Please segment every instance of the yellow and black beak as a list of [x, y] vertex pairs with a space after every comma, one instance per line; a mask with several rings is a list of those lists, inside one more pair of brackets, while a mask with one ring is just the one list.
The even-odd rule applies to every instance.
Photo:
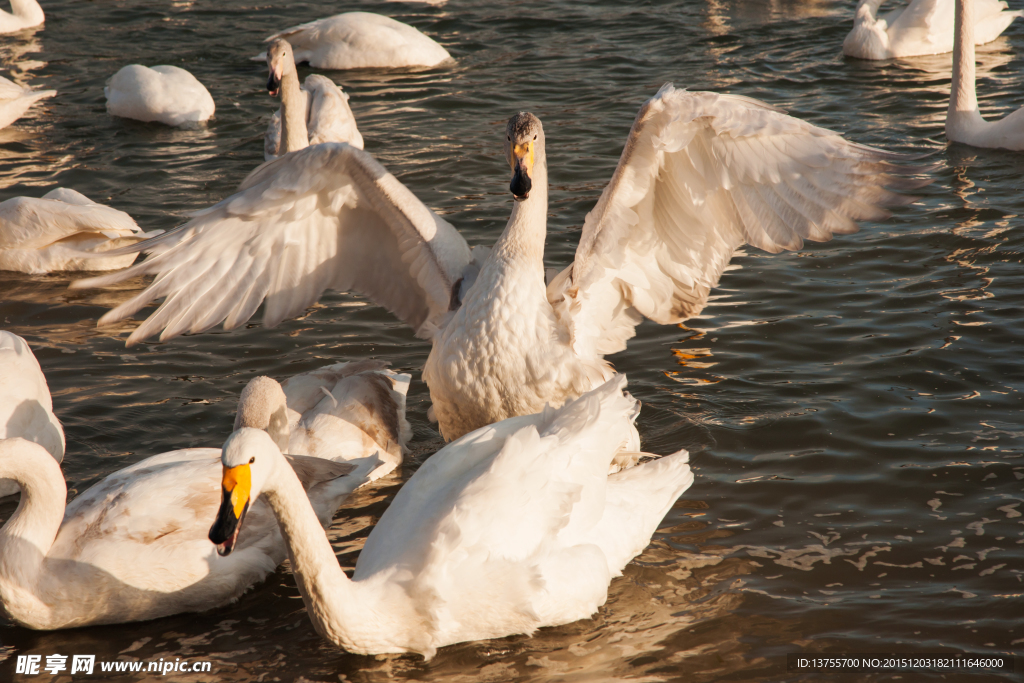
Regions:
[[533, 169], [535, 153], [534, 149], [535, 141], [531, 141], [523, 143], [515, 144], [512, 150], [512, 161], [513, 175], [510, 185], [510, 189], [516, 201], [521, 201], [527, 198], [532, 187], [531, 173]]
[[251, 486], [251, 474], [249, 463], [231, 468], [224, 467], [222, 482], [222, 502], [216, 519], [209, 533], [209, 538], [217, 547], [218, 555], [227, 556], [234, 547], [246, 513], [249, 507]]

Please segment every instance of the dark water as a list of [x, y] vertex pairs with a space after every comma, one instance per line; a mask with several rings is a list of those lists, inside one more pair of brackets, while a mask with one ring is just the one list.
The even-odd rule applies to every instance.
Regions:
[[[318, 681], [793, 680], [784, 656], [791, 652], [1019, 652], [1024, 641], [1024, 502], [1021, 411], [1024, 280], [1020, 210], [1024, 155], [945, 144], [942, 128], [950, 78], [949, 55], [878, 63], [848, 61], [839, 54], [855, 3], [756, 0], [676, 3], [491, 3], [455, 0], [440, 8], [401, 3], [113, 2], [52, 1], [45, 30], [0, 39], [0, 66], [60, 94], [0, 134], [0, 200], [66, 186], [128, 212], [146, 229], [173, 227], [188, 212], [221, 200], [262, 160], [262, 134], [275, 103], [264, 93], [265, 67], [248, 59], [271, 31], [346, 9], [378, 11], [415, 25], [444, 44], [457, 63], [422, 72], [330, 73], [348, 92], [368, 149], [430, 206], [445, 213], [473, 244], [493, 242], [511, 210], [500, 140], [508, 115], [528, 107], [546, 122], [552, 190], [547, 261], [567, 264], [584, 216], [609, 178], [636, 110], [662, 83], [755, 96], [858, 141], [903, 151], [931, 151], [938, 167], [920, 202], [859, 233], [792, 254], [738, 256], [705, 314], [679, 327], [646, 324], [615, 362], [644, 406], [638, 425], [647, 451], [691, 450], [697, 481], [671, 512], [649, 547], [611, 586], [608, 603], [595, 618], [533, 635], [443, 648], [436, 658], [352, 656], [322, 641], [313, 631], [286, 566], [229, 608], [132, 625], [37, 634], [0, 622], [0, 679], [10, 680], [15, 654], [96, 653], [99, 659], [212, 659], [215, 680]], [[68, 277], [0, 274], [1, 325], [29, 339], [48, 378], [69, 441], [64, 469], [72, 495], [132, 461], [175, 448], [220, 444], [230, 428], [238, 390], [257, 373], [282, 378], [338, 359], [383, 358], [414, 374], [409, 413], [416, 431], [413, 457], [398, 477], [349, 501], [331, 530], [342, 566], [353, 567], [364, 538], [401, 483], [442, 442], [426, 422], [427, 392], [418, 375], [430, 348], [383, 311], [357, 298], [331, 293], [304, 317], [268, 331], [259, 324], [125, 350], [123, 340], [133, 323], [97, 331], [94, 320], [144, 283], [101, 292], [67, 292]], [[188, 132], [106, 116], [101, 86], [119, 67], [132, 62], [184, 66], [208, 86], [219, 108], [210, 126]], [[985, 114], [998, 117], [1024, 103], [1024, 22], [979, 54], [979, 92]], [[848, 680], [897, 680], [899, 675], [861, 673]]]

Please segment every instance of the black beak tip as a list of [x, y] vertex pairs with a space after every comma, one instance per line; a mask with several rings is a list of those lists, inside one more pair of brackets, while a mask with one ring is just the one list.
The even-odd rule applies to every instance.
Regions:
[[270, 96], [277, 96], [279, 90], [280, 84], [279, 80], [275, 78], [275, 77], [272, 73], [268, 78], [267, 85], [267, 89]]

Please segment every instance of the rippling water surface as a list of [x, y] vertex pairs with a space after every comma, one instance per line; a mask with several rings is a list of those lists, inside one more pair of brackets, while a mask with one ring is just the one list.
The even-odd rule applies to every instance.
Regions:
[[[642, 325], [628, 349], [613, 359], [644, 406], [638, 424], [647, 451], [690, 449], [697, 481], [669, 513], [648, 549], [612, 583], [608, 603], [594, 618], [533, 635], [445, 647], [436, 658], [351, 656], [315, 634], [286, 565], [230, 608], [130, 625], [37, 634], [0, 621], [0, 678], [8, 680], [16, 654], [94, 652], [99, 658], [210, 659], [218, 680], [791, 680], [784, 655], [790, 652], [1018, 652], [1024, 642], [1024, 504], [1021, 407], [1024, 288], [1021, 225], [1023, 155], [947, 144], [942, 131], [950, 77], [949, 55], [873, 63], [843, 59], [839, 47], [852, 22], [853, 2], [714, 0], [703, 2], [494, 3], [454, 0], [441, 7], [405, 3], [50, 1], [44, 30], [0, 37], [0, 70], [60, 94], [0, 133], [0, 200], [66, 186], [131, 214], [144, 229], [168, 228], [227, 195], [262, 160], [263, 132], [276, 103], [265, 94], [266, 66], [249, 60], [269, 32], [346, 9], [373, 10], [412, 24], [444, 44], [456, 62], [422, 72], [329, 72], [347, 91], [368, 149], [429, 205], [444, 214], [475, 244], [491, 244], [503, 228], [511, 205], [500, 141], [508, 115], [529, 108], [546, 123], [551, 180], [548, 265], [568, 264], [584, 217], [610, 176], [637, 108], [664, 83], [755, 96], [855, 140], [902, 151], [931, 152], [938, 167], [920, 202], [858, 232], [790, 254], [740, 254], [703, 315], [682, 326]], [[414, 455], [398, 475], [352, 498], [330, 531], [342, 566], [353, 567], [364, 539], [399, 487], [442, 442], [427, 421], [428, 395], [418, 375], [430, 347], [382, 310], [356, 297], [330, 293], [303, 317], [266, 330], [260, 324], [124, 349], [132, 322], [98, 331], [94, 320], [144, 285], [141, 280], [107, 291], [68, 292], [69, 276], [0, 274], [1, 326], [28, 338], [46, 374], [69, 442], [64, 466], [71, 497], [116, 469], [169, 449], [223, 443], [240, 388], [258, 373], [281, 378], [340, 359], [380, 358], [414, 374], [409, 416], [415, 427]], [[128, 63], [186, 67], [208, 87], [218, 105], [215, 121], [194, 131], [110, 118], [101, 90], [106, 79]], [[1024, 103], [1024, 23], [979, 53], [979, 91], [984, 114], [998, 117]]]

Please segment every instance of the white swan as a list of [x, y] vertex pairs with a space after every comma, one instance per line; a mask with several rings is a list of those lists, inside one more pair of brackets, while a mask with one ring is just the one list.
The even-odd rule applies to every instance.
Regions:
[[245, 507], [261, 497], [267, 500], [282, 527], [299, 589], [316, 630], [327, 640], [360, 654], [416, 652], [430, 659], [439, 647], [459, 642], [508, 636], [590, 617], [606, 600], [609, 582], [645, 547], [667, 511], [693, 481], [686, 450], [608, 476], [609, 466], [619, 447], [630, 440], [638, 403], [623, 392], [624, 378], [618, 377], [561, 408], [506, 420], [464, 436], [430, 457], [402, 488], [367, 539], [351, 581], [340, 568], [332, 548], [278, 449], [265, 432], [243, 428], [228, 438], [223, 451], [223, 503], [210, 537], [226, 555], [236, 534], [248, 527]]
[[956, 0], [956, 20], [957, 38], [954, 49], [951, 91], [945, 126], [946, 138], [952, 142], [959, 142], [977, 147], [1024, 150], [1024, 108], [1020, 108], [999, 121], [989, 122], [982, 117], [978, 106], [975, 83], [974, 20], [975, 4], [966, 0]]
[[[0, 202], [0, 269], [36, 274], [54, 271], [115, 270], [129, 266], [136, 258], [130, 254], [103, 256], [105, 251], [163, 233], [159, 231], [144, 233], [127, 213], [94, 202], [78, 192], [65, 188], [56, 188], [40, 198], [16, 197]], [[100, 257], [81, 253], [87, 249], [98, 250]]]
[[159, 122], [171, 126], [194, 125], [212, 118], [215, 112], [215, 104], [209, 92], [190, 72], [175, 66], [161, 65], [150, 68], [136, 64], [124, 67], [108, 80], [104, 93], [107, 99], [107, 110], [112, 115], [149, 122]]
[[[308, 62], [313, 68], [332, 69], [432, 67], [450, 58], [449, 54], [442, 46], [413, 27], [385, 16], [366, 12], [347, 12], [293, 27], [270, 36], [266, 42], [281, 38], [287, 40], [295, 50], [295, 62]], [[266, 58], [266, 52], [253, 58], [260, 61]]]
[[[22, 490], [20, 506], [0, 531], [0, 603], [11, 618], [25, 627], [44, 630], [149, 619], [187, 611], [201, 611], [233, 601], [254, 583], [263, 579], [286, 557], [286, 548], [277, 524], [264, 504], [251, 506], [246, 532], [237, 538], [238, 558], [219, 560], [207, 537], [219, 506], [220, 448], [189, 448], [150, 457], [105, 478], [64, 506], [66, 487], [56, 460], [40, 446], [20, 438], [0, 439], [0, 483], [16, 483]], [[282, 385], [262, 377], [250, 382], [240, 397], [236, 429], [264, 429], [275, 438], [289, 438], [311, 454], [287, 456], [319, 524], [326, 526], [345, 497], [357, 487], [392, 470], [400, 460], [409, 429], [403, 414], [408, 376], [387, 372], [379, 362], [341, 363], [297, 376]]]
[[[52, 411], [52, 401], [46, 380], [36, 359], [26, 341], [13, 333], [0, 330], [0, 439], [21, 437], [39, 444], [59, 463], [63, 458], [65, 447], [65, 436], [60, 423]], [[0, 480], [0, 498], [17, 492], [18, 488], [13, 482]]]
[[57, 90], [34, 90], [23, 87], [7, 79], [0, 77], [0, 129], [9, 125], [21, 117], [34, 104], [43, 99], [52, 97], [57, 94]]
[[925, 182], [899, 178], [901, 156], [858, 145], [745, 97], [677, 90], [669, 84], [641, 108], [610, 183], [586, 219], [574, 262], [546, 285], [543, 259], [548, 205], [544, 130], [536, 116], [521, 112], [509, 121], [503, 146], [513, 171], [511, 189], [515, 200], [509, 222], [490, 254], [472, 253], [463, 238], [366, 153], [344, 144], [330, 143], [307, 148], [261, 166], [244, 181], [238, 193], [203, 212], [173, 232], [127, 249], [148, 250], [153, 256], [121, 273], [75, 282], [72, 287], [101, 286], [147, 273], [160, 274], [149, 288], [102, 317], [101, 324], [124, 319], [159, 297], [167, 300], [127, 339], [130, 345], [161, 331], [161, 339], [208, 329], [223, 320], [226, 329], [241, 325], [265, 299], [264, 320], [269, 326], [302, 312], [327, 288], [359, 291], [388, 308], [434, 344], [423, 372], [442, 434], [449, 439], [510, 416], [534, 413], [600, 386], [613, 372], [603, 356], [622, 350], [644, 316], [667, 325], [698, 315], [736, 248], [748, 243], [771, 252], [801, 248], [804, 239], [819, 241], [857, 230], [855, 219], [881, 219], [888, 214], [878, 206], [913, 201], [883, 188], [916, 188]]
[[36, 0], [10, 0], [12, 14], [0, 9], [0, 34], [12, 33], [37, 26], [42, 25], [46, 19], [42, 9]]
[[282, 105], [272, 118], [265, 137], [265, 160], [271, 160], [285, 153], [323, 142], [346, 142], [362, 150], [363, 141], [348, 103], [349, 96], [324, 75], [310, 74], [300, 88], [292, 49], [289, 43], [279, 38], [269, 45], [267, 61], [269, 69], [268, 90], [272, 96], [280, 92]]
[[[866, 60], [875, 60], [945, 53], [952, 50], [954, 41], [953, 0], [913, 0], [907, 5], [878, 16], [877, 11], [883, 0], [860, 0], [855, 14], [854, 27], [844, 40], [843, 51], [845, 55]], [[975, 44], [981, 45], [995, 40], [1016, 17], [1024, 15], [1024, 11], [1008, 11], [1006, 2], [999, 0], [976, 0], [977, 8], [974, 21]]]

